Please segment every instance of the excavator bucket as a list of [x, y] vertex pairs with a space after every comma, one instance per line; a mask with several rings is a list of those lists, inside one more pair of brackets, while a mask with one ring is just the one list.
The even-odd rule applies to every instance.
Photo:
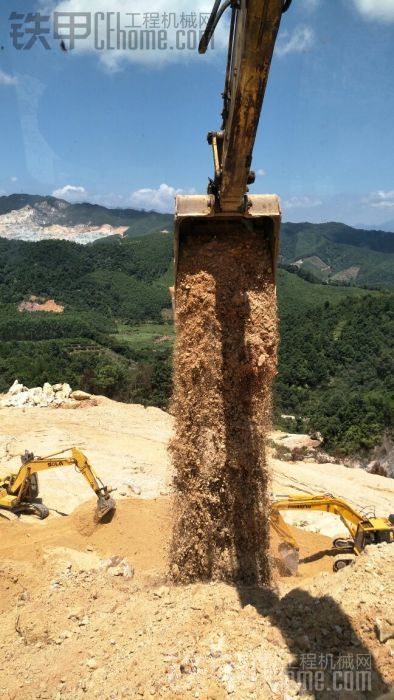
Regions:
[[278, 547], [278, 555], [282, 565], [286, 572], [294, 577], [298, 571], [299, 559], [299, 551], [290, 545], [286, 543], [281, 543]]
[[210, 249], [214, 255], [214, 242], [221, 237], [226, 236], [226, 232], [235, 230], [240, 239], [256, 232], [266, 240], [270, 254], [271, 264], [271, 271], [275, 272], [277, 258], [279, 250], [279, 235], [281, 216], [279, 201], [277, 195], [258, 195], [248, 196], [244, 212], [235, 213], [219, 212], [215, 211], [215, 199], [213, 195], [181, 195], [176, 197], [175, 231], [174, 242], [175, 276], [175, 290], [170, 290], [174, 303], [176, 295], [176, 289], [182, 269], [183, 251], [192, 237], [194, 250], [197, 236], [201, 238], [201, 246]]
[[99, 495], [96, 508], [95, 515], [95, 519], [97, 522], [102, 521], [105, 516], [110, 513], [115, 511], [116, 507], [116, 504], [113, 498], [108, 495]]

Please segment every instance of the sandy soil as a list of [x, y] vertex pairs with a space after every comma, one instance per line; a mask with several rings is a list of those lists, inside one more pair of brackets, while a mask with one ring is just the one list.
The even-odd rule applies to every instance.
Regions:
[[[331, 573], [331, 557], [326, 551], [330, 541], [320, 535], [293, 530], [301, 546], [302, 561], [298, 577], [283, 577], [277, 571], [273, 589], [213, 584], [171, 585], [166, 578], [167, 564], [166, 550], [171, 524], [171, 499], [162, 497], [153, 501], [132, 499], [121, 502], [111, 523], [95, 526], [92, 520], [92, 501], [82, 505], [69, 517], [50, 521], [43, 527], [33, 527], [25, 522], [0, 522], [0, 603], [2, 618], [0, 646], [7, 679], [1, 697], [7, 700], [152, 697], [175, 698], [288, 698], [298, 694], [301, 684], [289, 667], [301, 670], [306, 659], [350, 658], [354, 663], [363, 655], [371, 661], [371, 691], [343, 695], [332, 691], [333, 673], [330, 667], [325, 670], [324, 689], [309, 693], [305, 697], [328, 698], [374, 698], [393, 683], [393, 640], [378, 641], [377, 619], [383, 631], [394, 629], [389, 594], [394, 562], [390, 545], [376, 547], [358, 560], [354, 568], [335, 574]], [[116, 555], [127, 559], [135, 571], [133, 578], [122, 576], [116, 567], [107, 566]]]
[[[140, 498], [153, 498], [171, 493], [172, 472], [167, 452], [167, 445], [171, 435], [173, 422], [171, 416], [159, 409], [118, 403], [104, 397], [96, 397], [98, 406], [90, 405], [75, 409], [0, 408], [0, 474], [4, 475], [19, 468], [21, 454], [27, 449], [43, 456], [76, 445], [89, 457], [92, 465], [104, 482], [117, 489], [115, 496], [118, 500], [138, 494]], [[297, 491], [316, 493], [327, 492], [346, 498], [356, 508], [375, 509], [378, 516], [394, 512], [394, 480], [335, 464], [324, 465], [313, 462], [283, 462], [270, 457], [271, 493], [285, 494]], [[71, 468], [39, 474], [42, 500], [52, 509], [50, 517], [56, 517], [56, 510], [68, 514], [81, 503], [91, 497], [91, 490], [82, 478]], [[285, 518], [292, 524], [333, 536], [344, 531], [339, 518], [326, 514], [288, 513]]]
[[[169, 544], [173, 510], [166, 445], [171, 432], [171, 418], [159, 410], [117, 404], [101, 397], [97, 405], [82, 409], [1, 409], [0, 414], [2, 469], [18, 463], [16, 452], [27, 447], [43, 454], [77, 443], [86, 451], [101, 477], [119, 487], [117, 512], [111, 522], [95, 526], [93, 519], [95, 500], [74, 470], [53, 471], [40, 485], [45, 502], [70, 510], [79, 505], [68, 518], [53, 514], [43, 523], [27, 517], [14, 522], [0, 521], [0, 604], [2, 615], [0, 642], [3, 678], [1, 696], [5, 700], [162, 697], [166, 698], [255, 699], [283, 700], [301, 693], [299, 675], [306, 663], [325, 666], [323, 687], [315, 686], [302, 697], [345, 700], [374, 698], [394, 684], [394, 625], [391, 594], [394, 569], [394, 548], [389, 545], [370, 547], [354, 566], [334, 575], [331, 570], [333, 554], [328, 537], [305, 529], [292, 529], [302, 551], [298, 577], [285, 576], [276, 566], [272, 589], [228, 585], [221, 583], [174, 586], [167, 580]], [[273, 461], [272, 491], [283, 494], [295, 489], [332, 491], [356, 504], [373, 504], [381, 515], [392, 511], [394, 481], [338, 466]], [[360, 658], [370, 663], [371, 690], [361, 688], [362, 679], [354, 668], [347, 678], [353, 690], [333, 689], [342, 680], [330, 666], [361, 663]], [[124, 485], [130, 479], [142, 489], [139, 497]], [[275, 563], [277, 539], [272, 536], [271, 553]], [[308, 528], [329, 527], [314, 519]], [[134, 576], [124, 575], [133, 568]]]
[[[93, 467], [104, 482], [117, 489], [116, 498], [122, 498], [139, 491], [144, 498], [153, 498], [162, 493], [168, 493], [171, 477], [166, 447], [170, 435], [172, 423], [170, 416], [158, 409], [134, 405], [119, 404], [103, 397], [97, 397], [98, 406], [80, 404], [80, 408], [36, 409], [0, 409], [0, 474], [18, 470], [20, 463], [20, 455], [27, 449], [38, 455], [45, 456], [77, 445], [88, 457]], [[68, 468], [40, 474], [40, 488], [43, 499], [49, 508], [70, 514], [77, 505], [91, 496], [91, 490], [85, 481], [72, 468]]]

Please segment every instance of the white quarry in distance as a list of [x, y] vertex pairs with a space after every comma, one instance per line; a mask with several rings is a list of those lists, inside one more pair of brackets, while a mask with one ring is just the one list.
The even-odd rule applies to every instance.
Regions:
[[63, 225], [59, 224], [50, 224], [50, 220], [45, 220], [42, 215], [42, 211], [38, 212], [32, 207], [28, 205], [22, 208], [0, 215], [0, 236], [12, 240], [22, 240], [34, 242], [42, 240], [51, 240], [56, 239], [73, 241], [82, 244], [87, 244], [99, 239], [114, 235], [122, 237], [129, 226], [115, 227], [109, 224], [98, 225], [90, 224]]

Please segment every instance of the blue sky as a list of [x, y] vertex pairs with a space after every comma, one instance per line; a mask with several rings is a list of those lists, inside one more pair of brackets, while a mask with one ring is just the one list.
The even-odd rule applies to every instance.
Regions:
[[[51, 50], [45, 50], [38, 42], [29, 50], [19, 50], [11, 46], [9, 12], [62, 11], [136, 13], [135, 24], [142, 24], [142, 13], [149, 13], [152, 24], [154, 13], [175, 13], [179, 24], [181, 14], [210, 9], [211, 3], [184, 0], [151, 0], [151, 4], [137, 0], [65, 0], [57, 4], [48, 0], [43, 4], [15, 0], [0, 9], [0, 114], [1, 153], [0, 192], [55, 193], [71, 201], [86, 200], [105, 204], [172, 211], [174, 192], [205, 192], [208, 175], [212, 175], [211, 153], [206, 143], [206, 133], [219, 127], [224, 74], [226, 29], [224, 24], [217, 37], [215, 49], [202, 58], [194, 51], [97, 51], [89, 39], [76, 41], [78, 47], [64, 54], [51, 34], [47, 35]], [[259, 173], [252, 192], [280, 194], [285, 221], [342, 221], [352, 224], [378, 224], [394, 218], [394, 88], [394, 0], [294, 0], [289, 12], [283, 17], [256, 142], [252, 167]]]

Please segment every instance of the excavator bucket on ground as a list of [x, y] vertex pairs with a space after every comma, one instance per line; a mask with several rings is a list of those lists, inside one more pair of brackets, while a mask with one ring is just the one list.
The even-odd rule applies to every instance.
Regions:
[[278, 547], [278, 556], [282, 566], [287, 574], [294, 576], [298, 573], [299, 557], [299, 551], [292, 546], [286, 543], [281, 543]]
[[116, 508], [116, 504], [113, 498], [112, 499], [106, 491], [104, 494], [99, 494], [95, 513], [95, 520], [98, 522], [102, 521], [109, 513], [113, 513]]

